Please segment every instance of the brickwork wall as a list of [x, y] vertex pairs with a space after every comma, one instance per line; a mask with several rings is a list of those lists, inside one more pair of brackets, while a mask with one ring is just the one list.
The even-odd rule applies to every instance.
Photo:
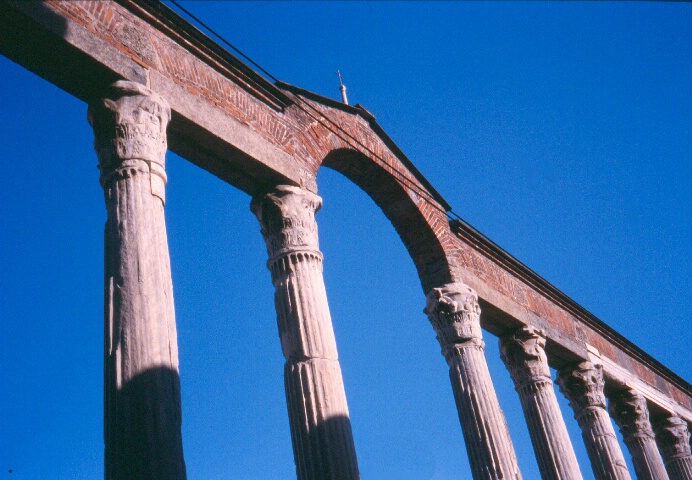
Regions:
[[688, 409], [692, 409], [692, 396], [662, 378], [575, 315], [516, 276], [451, 230], [444, 208], [378, 134], [364, 115], [334, 107], [285, 90], [286, 103], [267, 90], [259, 88], [238, 70], [227, 64], [212, 51], [195, 44], [133, 0], [109, 1], [63, 1], [49, 0], [47, 5], [126, 55], [133, 61], [151, 71], [155, 71], [229, 116], [285, 153], [305, 172], [299, 183], [315, 191], [317, 170], [324, 164], [341, 172], [361, 187], [374, 199], [394, 225], [411, 255], [419, 273], [424, 292], [445, 283], [463, 280], [468, 271], [493, 292], [544, 322], [556, 334], [580, 345], [592, 345], [603, 355]]
[[[271, 106], [232, 81], [229, 74], [210, 56], [203, 58], [175, 42], [163, 32], [151, 28], [149, 24], [118, 3], [102, 1], [60, 1], [50, 0], [49, 4], [143, 66], [156, 71], [218, 108], [293, 157], [304, 169], [306, 177], [301, 182], [314, 190], [317, 171], [331, 152], [343, 150], [357, 152], [378, 167], [367, 170], [369, 175], [356, 175], [351, 169], [348, 176], [374, 197], [396, 228], [410, 252], [421, 276], [421, 283], [426, 291], [436, 285], [462, 279], [452, 265], [448, 265], [444, 251], [453, 245], [445, 211], [432, 197], [411, 172], [371, 129], [368, 121], [361, 116], [328, 107], [316, 102], [290, 94], [296, 102], [282, 111]], [[390, 184], [393, 179], [400, 188], [391, 190], [389, 198], [373, 190], [379, 184]], [[347, 166], [333, 158], [335, 169]]]
[[162, 31], [151, 28], [150, 24], [135, 15], [123, 6], [113, 1], [65, 0], [52, 0], [47, 3], [138, 63], [148, 69], [155, 70], [190, 92], [204, 99], [289, 154], [299, 158], [304, 150], [295, 135], [295, 125], [290, 122], [285, 114], [253, 95], [230, 79], [237, 76], [222, 65], [211, 54], [200, 56], [174, 41]]
[[623, 369], [632, 373], [639, 379], [670, 398], [687, 409], [692, 409], [692, 397], [676, 386], [664, 380], [645, 365], [620, 348], [611, 340], [564, 307], [546, 297], [530, 285], [510, 273], [480, 251], [459, 235], [454, 238], [454, 246], [446, 251], [451, 262], [460, 264], [465, 271], [475, 276], [487, 287], [503, 298], [509, 300], [537, 317], [541, 327], [545, 328], [556, 341], [558, 337], [565, 338], [587, 350], [587, 345], [596, 348], [601, 356], [612, 361]]
[[454, 243], [445, 210], [375, 132], [371, 128], [368, 121], [359, 115], [328, 107], [307, 99], [302, 98], [303, 110], [291, 107], [293, 116], [299, 120], [296, 127], [308, 133], [300, 138], [306, 149], [305, 156], [314, 175], [322, 164], [341, 172], [368, 193], [392, 222], [407, 248], [418, 270], [424, 294], [434, 287], [461, 279], [460, 273], [446, 253]]

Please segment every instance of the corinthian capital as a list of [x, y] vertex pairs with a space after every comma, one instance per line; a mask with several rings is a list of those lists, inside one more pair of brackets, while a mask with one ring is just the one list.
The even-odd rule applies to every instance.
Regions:
[[686, 421], [678, 416], [670, 416], [657, 421], [655, 425], [656, 431], [656, 439], [663, 457], [665, 461], [678, 458], [689, 457], [692, 453], [690, 445], [690, 434]]
[[261, 225], [261, 230], [266, 242], [270, 261], [284, 254], [299, 251], [318, 253], [319, 249], [317, 226], [314, 215], [322, 207], [322, 198], [306, 190], [293, 186], [282, 185], [276, 187], [273, 191], [263, 196], [254, 198], [251, 203], [251, 209], [258, 219]]
[[631, 389], [617, 392], [610, 397], [608, 409], [611, 416], [618, 425], [623, 436], [623, 438], [626, 442], [633, 438], [654, 438], [654, 435], [649, 418], [649, 413], [646, 399], [642, 395]]
[[560, 371], [558, 375], [557, 382], [562, 392], [569, 401], [577, 417], [586, 409], [590, 407], [600, 407], [605, 409], [606, 405], [605, 396], [603, 392], [604, 384], [602, 369], [602, 365], [596, 365], [588, 361], [584, 361], [572, 367]]
[[500, 339], [500, 351], [502, 359], [508, 369], [517, 389], [529, 383], [550, 382], [551, 378], [547, 358], [545, 352], [546, 336], [544, 331], [531, 326], [525, 326], [517, 331]]
[[94, 130], [94, 146], [99, 159], [102, 182], [126, 160], [143, 160], [159, 166], [158, 170], [162, 175], [167, 147], [166, 129], [171, 117], [170, 108], [167, 102], [159, 95], [142, 85], [134, 82], [119, 81], [110, 86], [106, 97], [99, 103], [89, 106], [88, 119]]
[[437, 334], [437, 338], [443, 348], [459, 343], [463, 343], [473, 340], [480, 340], [482, 336], [480, 324], [480, 309], [476, 292], [468, 286], [462, 283], [451, 283], [438, 288], [434, 288], [427, 296], [427, 303], [424, 311], [428, 316]]

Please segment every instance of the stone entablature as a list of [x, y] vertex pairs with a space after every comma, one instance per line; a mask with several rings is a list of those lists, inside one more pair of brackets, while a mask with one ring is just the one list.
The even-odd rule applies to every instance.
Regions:
[[[115, 210], [131, 200], [118, 189], [119, 184], [132, 184], [151, 199], [140, 219], [154, 211], [159, 250], [164, 248], [163, 208], [166, 182], [164, 155], [167, 147], [261, 201], [260, 214], [273, 280], [280, 287], [293, 267], [301, 270], [305, 284], [316, 285], [320, 299], [321, 263], [314, 213], [320, 206], [315, 177], [322, 164], [342, 172], [371, 196], [392, 222], [414, 260], [428, 304], [426, 310], [448, 361], [455, 395], [468, 384], [491, 400], [482, 406], [496, 422], [503, 414], [494, 406], [492, 384], [486, 372], [481, 327], [500, 337], [525, 328], [525, 337], [514, 337], [524, 350], [523, 365], [509, 348], [504, 357], [521, 394], [550, 382], [547, 365], [562, 369], [576, 366], [561, 382], [585, 427], [596, 436], [607, 438], [603, 392], [632, 388], [645, 400], [654, 418], [664, 416], [668, 423], [654, 429], [665, 457], [687, 469], [689, 454], [679, 456], [669, 449], [685, 447], [665, 439], [686, 430], [686, 422], [692, 421], [692, 386], [589, 313], [471, 227], [447, 218], [448, 205], [362, 107], [348, 107], [281, 83], [272, 84], [199, 33], [165, 5], [147, 0], [90, 1], [50, 1], [40, 2], [1, 2], [0, 51], [90, 104], [99, 112], [92, 118], [107, 207]], [[310, 352], [299, 350], [297, 342], [283, 340], [289, 368], [300, 376], [317, 364]], [[507, 469], [496, 474], [519, 478], [512, 459], [513, 451], [500, 429], [476, 443], [500, 441]], [[31, 51], [61, 58], [61, 67], [37, 64]], [[340, 376], [332, 363], [321, 377], [337, 388]], [[127, 255], [109, 253], [117, 262], [127, 262]], [[307, 207], [308, 214], [296, 211], [297, 205]], [[326, 301], [314, 313], [326, 312]], [[463, 372], [464, 361], [475, 367]], [[110, 87], [117, 78], [128, 81]], [[573, 393], [580, 384], [584, 395]]]
[[[559, 367], [575, 355], [589, 360], [595, 355], [603, 368], [606, 378], [618, 385], [636, 385], [638, 391], [648, 399], [663, 409], [676, 411], [692, 422], [692, 386], [629, 342], [621, 335], [581, 307], [572, 300], [470, 226], [456, 220], [451, 223], [456, 236], [454, 249], [463, 269], [465, 281], [479, 292], [479, 297], [503, 312], [507, 319], [519, 319], [527, 324], [543, 329], [556, 346], [553, 350], [552, 366]], [[496, 324], [487, 321], [482, 324], [484, 328], [499, 334], [506, 329], [501, 319], [493, 318]], [[556, 350], [564, 350], [564, 355], [555, 355]]]

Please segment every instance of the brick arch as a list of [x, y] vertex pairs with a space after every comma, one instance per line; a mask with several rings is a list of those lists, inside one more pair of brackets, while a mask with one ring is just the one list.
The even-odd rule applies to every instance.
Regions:
[[391, 222], [404, 244], [415, 264], [424, 293], [437, 286], [454, 281], [454, 270], [445, 249], [445, 238], [449, 229], [445, 213], [438, 205], [434, 205], [401, 184], [393, 174], [362, 153], [348, 148], [339, 148], [329, 152], [322, 161], [322, 166], [338, 171], [359, 186], [382, 210], [385, 215]]

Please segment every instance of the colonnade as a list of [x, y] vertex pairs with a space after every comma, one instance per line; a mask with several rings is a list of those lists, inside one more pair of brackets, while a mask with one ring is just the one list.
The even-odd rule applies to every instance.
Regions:
[[[112, 85], [105, 99], [89, 107], [107, 212], [105, 237], [105, 403], [106, 479], [162, 478], [186, 479], [181, 432], [181, 408], [176, 329], [169, 257], [164, 216], [166, 131], [171, 109], [163, 98], [140, 84], [122, 81]], [[357, 479], [359, 474], [345, 391], [326, 295], [315, 214], [321, 206], [321, 197], [296, 186], [279, 185], [252, 200], [251, 211], [257, 216], [267, 248], [282, 349], [286, 360], [284, 369], [285, 389], [297, 475], [300, 480]], [[639, 479], [692, 480], [692, 460], [687, 423], [672, 413], [651, 419], [644, 395], [629, 388], [612, 393], [607, 410], [602, 366], [585, 361], [561, 368], [556, 381], [574, 411], [596, 480], [627, 480], [631, 478], [610, 418], [618, 424]], [[477, 294], [464, 283], [449, 283], [430, 290], [425, 309], [449, 367], [450, 379], [474, 480], [522, 479], [505, 418], [499, 404], [486, 361]], [[542, 479], [580, 480], [582, 476], [555, 393], [545, 348], [546, 333], [527, 325], [500, 337], [500, 353], [519, 394]]]

